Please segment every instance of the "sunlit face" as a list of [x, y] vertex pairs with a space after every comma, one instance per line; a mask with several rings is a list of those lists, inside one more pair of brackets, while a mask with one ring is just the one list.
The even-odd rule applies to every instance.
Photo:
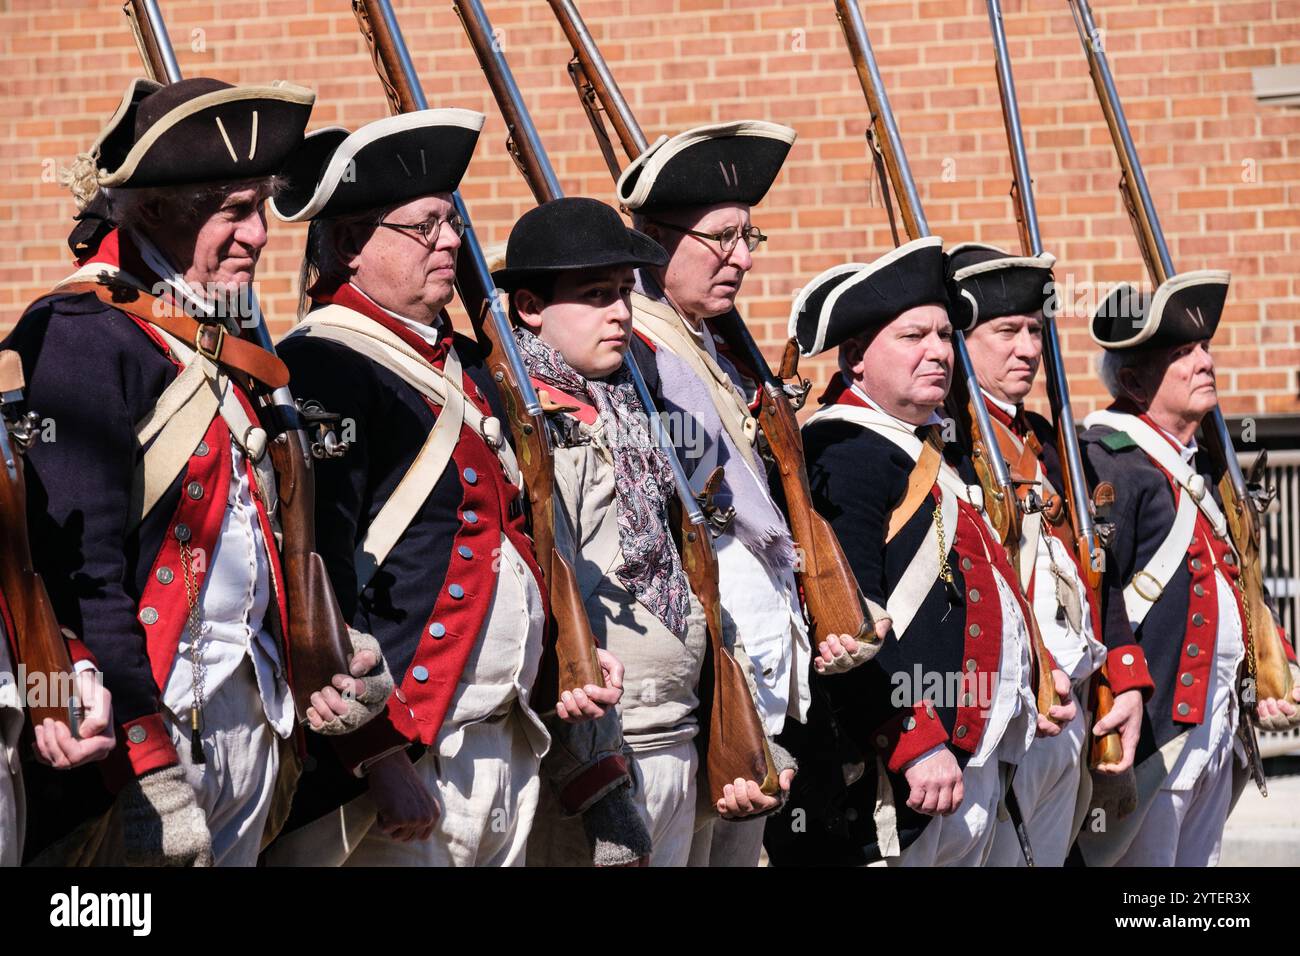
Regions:
[[418, 322], [432, 323], [454, 297], [455, 267], [461, 240], [447, 220], [456, 214], [450, 193], [440, 193], [415, 199], [392, 210], [382, 217], [384, 223], [406, 226], [443, 222], [431, 245], [416, 231], [380, 225], [369, 232], [359, 250], [344, 251], [353, 273], [351, 281], [376, 303], [393, 312]]
[[924, 305], [907, 310], [883, 327], [864, 345], [861, 339], [852, 340], [841, 347], [853, 382], [858, 385], [890, 414], [915, 425], [923, 425], [945, 399], [950, 385], [953, 365], [952, 327], [945, 309], [938, 305]]
[[1029, 393], [1042, 358], [1043, 340], [1043, 322], [1041, 314], [998, 317], [982, 322], [964, 335], [979, 384], [998, 400], [1014, 405], [1020, 404]]
[[[687, 234], [655, 223], [646, 223], [643, 230], [668, 251], [670, 258], [666, 266], [654, 271], [667, 297], [686, 318], [697, 323], [728, 312], [732, 308], [746, 273], [753, 267], [753, 256], [743, 240], [737, 242], [729, 254], [724, 255], [717, 241]], [[731, 226], [741, 231], [751, 224], [749, 206], [737, 203], [724, 203], [710, 206], [656, 213], [651, 218], [697, 232], [717, 234]]]
[[211, 211], [200, 218], [193, 233], [179, 228], [158, 229], [150, 237], [164, 255], [176, 266], [187, 283], [202, 294], [230, 293], [253, 280], [259, 258], [268, 240], [265, 211], [266, 193], [262, 187], [254, 185], [232, 191]]
[[557, 350], [571, 367], [588, 379], [602, 379], [618, 369], [629, 346], [632, 324], [630, 297], [634, 283], [634, 272], [631, 266], [608, 267], [567, 271], [559, 274], [549, 303], [527, 288], [513, 292], [515, 309], [521, 321], [545, 342]]
[[1199, 421], [1214, 408], [1218, 400], [1214, 363], [1210, 353], [1210, 340], [1203, 340], [1172, 347], [1162, 355], [1156, 354], [1147, 368], [1136, 370], [1126, 369], [1121, 375], [1121, 380], [1135, 398], [1159, 421]]

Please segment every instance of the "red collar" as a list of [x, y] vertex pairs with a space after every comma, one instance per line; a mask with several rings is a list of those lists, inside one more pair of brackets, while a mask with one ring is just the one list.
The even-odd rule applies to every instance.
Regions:
[[1021, 439], [1025, 439], [1030, 431], [1027, 419], [1022, 405], [1017, 405], [1014, 417], [1010, 415], [996, 403], [985, 395], [985, 404], [990, 416], [995, 419]]
[[818, 403], [822, 405], [846, 405], [867, 408], [872, 407], [864, 400], [849, 386], [842, 373], [838, 373], [831, 380], [826, 389], [818, 399]]
[[309, 292], [315, 305], [337, 304], [368, 317], [396, 335], [427, 361], [441, 369], [453, 340], [453, 333], [449, 319], [444, 311], [442, 317], [444, 332], [437, 345], [433, 346], [401, 321], [389, 314], [353, 285], [346, 282], [332, 289], [318, 285]]
[[136, 279], [151, 291], [163, 290], [162, 298], [171, 299], [169, 288], [144, 262], [137, 248], [128, 235], [119, 228], [115, 228], [104, 236], [96, 250], [84, 258], [77, 260], [78, 268], [91, 263], [102, 263], [119, 269]]

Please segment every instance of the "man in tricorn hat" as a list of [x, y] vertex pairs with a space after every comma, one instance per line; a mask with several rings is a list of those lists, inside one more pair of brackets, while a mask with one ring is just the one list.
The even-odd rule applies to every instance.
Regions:
[[1101, 375], [1115, 402], [1085, 419], [1084, 447], [1091, 485], [1115, 497], [1110, 514], [1115, 528], [1106, 563], [1106, 585], [1121, 598], [1108, 601], [1102, 625], [1111, 682], [1141, 678], [1134, 689], [1117, 695], [1112, 714], [1138, 713], [1140, 734], [1125, 735], [1125, 759], [1134, 751], [1137, 809], [1120, 819], [1110, 807], [1101, 827], [1085, 824], [1077, 843], [1087, 865], [1208, 866], [1217, 863], [1224, 825], [1234, 797], [1234, 768], [1249, 719], [1276, 730], [1300, 722], [1300, 685], [1285, 699], [1259, 699], [1253, 708], [1241, 706], [1247, 643], [1264, 632], [1259, 622], [1253, 627], [1242, 605], [1241, 568], [1213, 478], [1197, 458], [1196, 430], [1218, 401], [1210, 344], [1225, 305], [1230, 274], [1213, 269], [1175, 275], [1148, 295], [1127, 284], [1115, 289], [1092, 318], [1090, 335], [1103, 350]]
[[816, 692], [808, 726], [791, 725], [783, 737], [802, 765], [787, 809], [767, 825], [767, 846], [774, 863], [981, 865], [988, 854], [1003, 790], [1003, 763], [1018, 763], [1036, 732], [1052, 734], [1075, 715], [1072, 704], [1059, 705], [1045, 719], [1037, 714], [1026, 606], [1006, 555], [981, 511], [982, 497], [968, 458], [944, 444], [938, 410], [949, 390], [954, 359], [941, 238], [929, 237], [907, 243], [870, 264], [851, 263], [828, 270], [808, 283], [794, 303], [789, 328], [806, 356], [838, 348], [840, 370], [803, 432], [814, 502], [838, 534], [865, 596], [885, 608], [888, 632], [877, 657], [855, 670], [813, 678]]
[[[51, 422], [50, 440], [35, 442], [28, 453], [29, 517], [36, 560], [62, 623], [80, 635], [97, 659], [113, 697], [119, 749], [102, 766], [58, 777], [29, 773], [29, 855], [52, 862], [251, 864], [282, 815], [279, 802], [294, 777], [294, 705], [284, 676], [292, 666], [282, 639], [287, 623], [273, 521], [274, 479], [248, 381], [283, 386], [288, 374], [275, 357], [242, 338], [230, 304], [245, 301], [266, 237], [263, 204], [276, 187], [275, 171], [301, 138], [315, 95], [286, 83], [238, 87], [205, 77], [164, 86], [137, 79], [73, 179], [82, 205], [99, 189], [113, 228], [97, 232], [74, 274], [29, 308], [5, 344], [22, 356], [30, 404]], [[341, 732], [365, 721], [388, 683], [372, 639], [356, 634], [352, 670], [315, 694], [309, 717], [316, 728]]]
[[[273, 201], [276, 214], [289, 221], [311, 221], [306, 259], [311, 309], [281, 346], [298, 394], [323, 403], [350, 424], [348, 454], [319, 468], [317, 503], [319, 543], [346, 617], [376, 636], [392, 666], [397, 685], [381, 718], [332, 747], [315, 741], [313, 770], [304, 774], [286, 832], [267, 854], [272, 864], [521, 866], [539, 795], [538, 766], [550, 743], [547, 730], [529, 702], [547, 633], [548, 595], [525, 521], [518, 464], [502, 427], [503, 403], [478, 343], [454, 331], [444, 309], [453, 300], [456, 262], [466, 225], [452, 200], [485, 122], [481, 113], [451, 108], [412, 112], [375, 121], [352, 133], [336, 128], [315, 131], [284, 169], [291, 187]], [[620, 699], [621, 666], [601, 650], [608, 686], [562, 687], [556, 716], [574, 722], [600, 717]]]
[[[1037, 866], [1062, 866], [1077, 831], [1076, 816], [1088, 806], [1091, 778], [1080, 767], [1087, 731], [1082, 703], [1089, 676], [1101, 665], [1106, 652], [1094, 636], [1100, 612], [1083, 583], [1060, 489], [1065, 488], [1053, 425], [1023, 406], [1042, 360], [1044, 308], [1053, 299], [1053, 255], [1016, 256], [992, 246], [966, 242], [951, 249], [946, 257], [951, 311], [967, 329], [966, 342], [998, 442], [1024, 500], [1039, 502], [1024, 515], [1016, 571], [1045, 644], [1069, 681], [1056, 688], [1059, 697], [1075, 696], [1078, 713], [1058, 736], [1036, 738], [1011, 781]], [[988, 865], [1024, 865], [1025, 859], [1011, 819], [1000, 820]]]
[[[708, 323], [731, 310], [763, 236], [749, 215], [770, 189], [796, 137], [794, 129], [768, 122], [747, 120], [694, 128], [657, 141], [625, 169], [617, 184], [617, 200], [632, 213], [633, 226], [659, 242], [670, 254], [666, 265], [638, 269], [633, 304], [635, 333], [654, 348], [659, 403], [675, 425], [688, 474], [699, 484], [719, 465], [725, 469], [718, 505], [736, 509], [731, 525], [716, 538], [725, 630], [743, 665], [751, 669], [758, 706], [769, 734], [779, 734], [788, 716], [801, 721], [807, 711], [810, 647], [794, 574], [795, 557], [787, 521], [770, 495], [765, 465], [758, 451], [756, 422], [747, 396], [757, 376], [735, 366]], [[754, 866], [761, 852], [763, 821], [721, 822], [702, 817], [692, 864]], [[644, 781], [660, 802], [689, 806], [694, 798], [679, 783], [692, 778], [677, 763], [695, 760], [690, 747], [660, 748], [656, 778]], [[776, 809], [778, 799], [760, 794], [756, 787], [733, 789], [731, 812], [754, 816]]]

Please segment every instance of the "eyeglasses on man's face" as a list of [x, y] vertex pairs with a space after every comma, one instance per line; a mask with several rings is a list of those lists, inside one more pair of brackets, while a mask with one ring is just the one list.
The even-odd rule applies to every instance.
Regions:
[[466, 230], [466, 223], [458, 213], [454, 213], [449, 217], [445, 219], [428, 220], [414, 224], [389, 222], [381, 219], [377, 225], [418, 235], [420, 240], [426, 247], [431, 249], [436, 245], [443, 224], [450, 226], [457, 237], [463, 237]]
[[741, 238], [750, 252], [757, 250], [758, 246], [768, 238], [756, 227], [751, 224], [741, 229], [734, 226], [729, 226], [719, 232], [711, 233], [690, 229], [671, 223], [655, 219], [647, 219], [647, 221], [683, 234], [717, 242], [724, 258], [731, 255]]

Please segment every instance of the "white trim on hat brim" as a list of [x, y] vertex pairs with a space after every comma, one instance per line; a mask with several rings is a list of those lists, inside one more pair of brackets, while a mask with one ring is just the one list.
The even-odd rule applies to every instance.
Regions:
[[[627, 209], [635, 211], [647, 201], [658, 173], [671, 158], [689, 147], [708, 140], [747, 136], [772, 139], [792, 146], [798, 133], [790, 127], [759, 120], [742, 120], [691, 128], [672, 137], [661, 136], [625, 168], [616, 185], [616, 194]], [[624, 197], [624, 184], [637, 169], [643, 170], [631, 196]]]
[[[1043, 253], [1037, 256], [1021, 257], [1007, 256], [1003, 258], [988, 260], [961, 268], [952, 275], [951, 281], [956, 282], [987, 273], [1016, 268], [1041, 269], [1051, 270], [1056, 262], [1056, 257], [1049, 253]], [[950, 258], [955, 253], [956, 249], [948, 251]]]
[[[352, 159], [361, 149], [388, 136], [414, 129], [438, 127], [459, 127], [480, 133], [486, 119], [485, 114], [462, 108], [449, 107], [403, 113], [377, 120], [362, 127], [342, 141], [336, 149], [309, 200], [295, 215], [287, 217], [272, 209], [284, 222], [297, 222], [311, 220], [325, 207], [347, 170]], [[313, 135], [326, 130], [314, 131]]]
[[938, 236], [927, 236], [906, 243], [867, 264], [854, 263], [833, 267], [818, 275], [800, 294], [792, 311], [789, 334], [794, 337], [797, 317], [805, 298], [831, 278], [851, 270], [857, 270], [858, 274], [843, 282], [827, 297], [817, 318], [817, 331], [812, 348], [802, 354], [807, 358], [823, 352], [830, 317], [839, 298], [849, 289], [878, 273], [884, 268], [920, 249], [931, 247], [942, 247], [942, 238]]
[[[119, 187], [129, 179], [143, 158], [158, 139], [181, 121], [198, 112], [228, 103], [249, 99], [279, 100], [309, 107], [315, 103], [316, 95], [313, 90], [283, 81], [276, 81], [268, 86], [237, 86], [204, 94], [174, 108], [146, 131], [144, 136], [135, 143], [118, 169], [106, 175], [102, 169], [97, 177], [100, 187]], [[119, 106], [119, 113], [125, 107]]]
[[[1089, 323], [1089, 334], [1095, 343], [1106, 350], [1115, 351], [1137, 347], [1153, 337], [1161, 324], [1165, 307], [1174, 293], [1191, 286], [1204, 285], [1223, 285], [1226, 289], [1232, 276], [1228, 270], [1194, 270], [1173, 275], [1156, 289], [1147, 312], [1147, 320], [1137, 332], [1128, 339], [1117, 341], [1104, 341], [1098, 337], [1095, 330], [1096, 314]], [[1125, 284], [1130, 288], [1135, 288], [1130, 284]]]

